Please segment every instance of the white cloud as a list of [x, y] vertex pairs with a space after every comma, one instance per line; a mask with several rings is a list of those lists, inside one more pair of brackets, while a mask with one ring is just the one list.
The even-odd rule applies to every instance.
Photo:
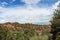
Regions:
[[5, 5], [9, 4], [7, 2], [3, 2], [2, 1], [1, 6], [5, 7]]
[[32, 4], [36, 4], [41, 0], [21, 0], [27, 4], [31, 5]]
[[51, 18], [52, 12], [53, 14], [53, 9], [55, 9], [54, 6], [55, 8], [58, 4], [57, 5], [58, 2], [54, 4], [51, 8], [42, 8], [29, 6], [27, 6], [33, 4], [37, 4], [40, 0], [23, 0], [23, 2], [26, 2], [24, 3], [29, 4], [26, 6], [28, 7], [20, 7], [22, 8], [18, 7], [10, 8], [6, 8], [0, 7], [0, 12], [2, 12], [2, 14], [0, 14], [0, 18], [3, 18], [5, 20], [3, 21], [1, 20], [0, 22], [16, 22], [25, 23], [29, 23], [42, 22], [49, 22], [49, 21]]
[[48, 21], [50, 20], [50, 17], [47, 16], [51, 14], [51, 13], [50, 9], [44, 8], [45, 9], [41, 8], [34, 8], [36, 9], [32, 8], [34, 9], [24, 8], [25, 9], [17, 8], [1, 8], [0, 12], [1, 10], [3, 12], [0, 16], [0, 17], [5, 19], [6, 21], [15, 22], [16, 21], [22, 23], [31, 23], [35, 22]]
[[57, 6], [59, 5], [60, 1], [60, 0], [53, 5], [53, 9], [57, 9], [58, 7]]
[[7, 21], [3, 20], [0, 20], [0, 23], [5, 23]]
[[1, 4], [3, 5], [6, 4], [4, 5], [9, 4], [7, 2], [2, 2]]

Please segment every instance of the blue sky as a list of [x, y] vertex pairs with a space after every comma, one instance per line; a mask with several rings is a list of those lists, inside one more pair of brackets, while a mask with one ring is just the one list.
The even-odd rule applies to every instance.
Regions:
[[0, 23], [9, 22], [14, 22], [27, 23], [36, 23], [34, 24], [38, 23], [42, 24], [40, 23], [45, 24], [49, 24], [49, 22], [52, 17], [53, 11], [53, 9], [56, 9], [58, 4], [59, 4], [60, 1], [58, 0], [0, 0]]
[[[5, 6], [7, 7], [8, 5], [9, 7], [17, 5], [15, 6], [24, 6], [26, 3], [21, 0], [0, 0], [0, 6], [1, 6], [3, 5], [1, 3], [5, 2]], [[47, 6], [51, 6], [57, 2], [59, 0], [40, 0], [37, 4], [37, 6], [43, 6], [41, 7]]]

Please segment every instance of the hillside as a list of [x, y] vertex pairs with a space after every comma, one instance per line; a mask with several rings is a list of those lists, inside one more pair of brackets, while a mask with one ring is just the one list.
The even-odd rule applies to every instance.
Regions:
[[[17, 22], [13, 22], [13, 23], [9, 22], [3, 24], [0, 24], [0, 30], [2, 30], [0, 31], [1, 32], [1, 31], [5, 31], [2, 34], [4, 33], [6, 33], [7, 30], [7, 33], [10, 33], [10, 34], [6, 34], [9, 35], [9, 37], [13, 34], [14, 35], [14, 33], [18, 33], [20, 36], [22, 35], [25, 38], [24, 35], [26, 35], [27, 38], [27, 34], [29, 36], [29, 39], [30, 37], [34, 37], [35, 36], [49, 35], [49, 33], [51, 29], [51, 26], [50, 25], [36, 25], [36, 24], [32, 24], [32, 23], [21, 24]], [[20, 33], [23, 33], [23, 34]], [[1, 29], [1, 28], [3, 28]], [[0, 35], [0, 36], [2, 36]], [[17, 35], [16, 36], [17, 37]], [[21, 34], [21, 35], [20, 34]], [[3, 39], [3, 38], [2, 38]], [[23, 38], [22, 38], [23, 39]], [[13, 39], [12, 40], [13, 40]], [[15, 40], [15, 39], [14, 39]]]
[[17, 22], [12, 22], [14, 23], [6, 22], [8, 23], [0, 24], [0, 26], [1, 26], [12, 29], [13, 30], [24, 30], [30, 28], [34, 29], [35, 31], [42, 34], [42, 31], [48, 30], [49, 32], [51, 30], [51, 26], [49, 25], [38, 25], [29, 23], [23, 24], [21, 24]]

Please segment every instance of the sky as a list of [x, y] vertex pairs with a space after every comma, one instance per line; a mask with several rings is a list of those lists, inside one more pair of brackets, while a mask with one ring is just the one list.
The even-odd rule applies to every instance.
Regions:
[[23, 23], [27, 23], [40, 24], [50, 24], [50, 22], [49, 22], [52, 18], [54, 9], [56, 9], [58, 4], [60, 3], [60, 0], [0, 0], [0, 23], [11, 22], [16, 22]]

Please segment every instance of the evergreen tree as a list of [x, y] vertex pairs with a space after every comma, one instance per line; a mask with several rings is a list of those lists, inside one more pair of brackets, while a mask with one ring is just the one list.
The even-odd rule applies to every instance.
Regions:
[[58, 5], [58, 9], [56, 9], [54, 13], [53, 18], [51, 21], [52, 26], [51, 24], [52, 29], [51, 32], [53, 35], [52, 36], [52, 40], [59, 40], [60, 38], [60, 10]]

